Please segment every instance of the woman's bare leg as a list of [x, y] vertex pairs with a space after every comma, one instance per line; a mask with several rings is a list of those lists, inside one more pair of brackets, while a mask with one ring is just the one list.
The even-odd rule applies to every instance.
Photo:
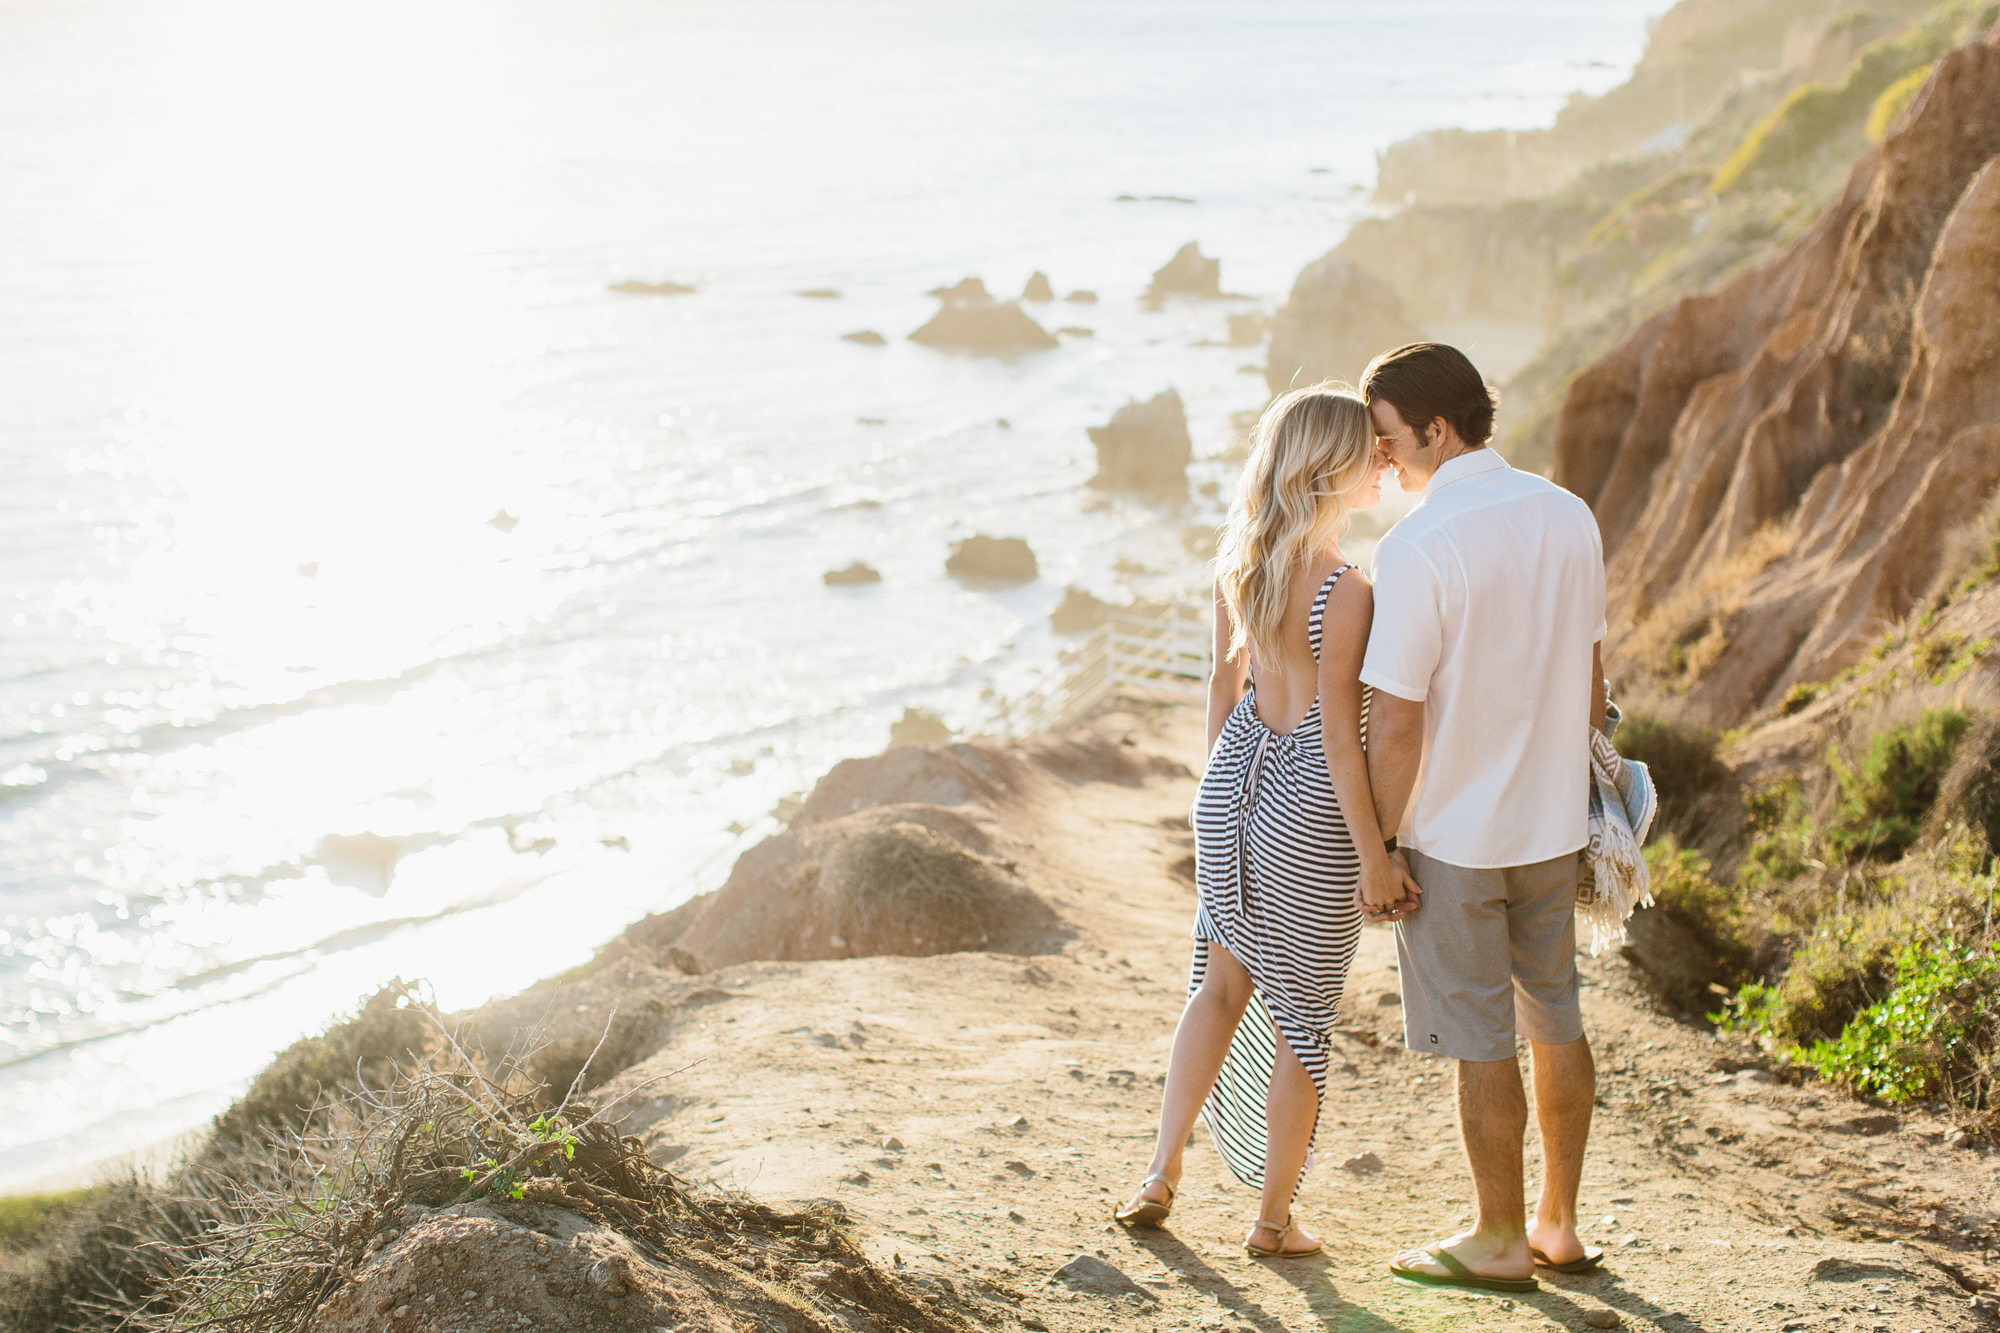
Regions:
[[[1225, 947], [1210, 941], [1207, 968], [1201, 985], [1187, 1002], [1176, 1030], [1163, 1096], [1158, 1140], [1147, 1174], [1161, 1174], [1178, 1185], [1185, 1147], [1200, 1111], [1224, 1063], [1233, 1035], [1255, 987], [1248, 973]], [[1154, 1181], [1141, 1190], [1142, 1198], [1166, 1204], [1168, 1191]]]
[[[1266, 1250], [1279, 1244], [1278, 1228], [1290, 1219], [1291, 1200], [1310, 1145], [1319, 1107], [1317, 1087], [1281, 1031], [1274, 1030], [1276, 1057], [1266, 1105], [1267, 1141], [1259, 1219], [1277, 1223], [1278, 1227], [1256, 1226], [1246, 1240]], [[1318, 1245], [1317, 1238], [1299, 1227], [1283, 1238], [1284, 1251], [1309, 1251]]]

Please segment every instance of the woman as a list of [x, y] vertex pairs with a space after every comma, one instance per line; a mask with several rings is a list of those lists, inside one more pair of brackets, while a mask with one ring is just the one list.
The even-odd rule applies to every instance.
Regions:
[[1318, 1118], [1333, 1023], [1366, 905], [1371, 921], [1399, 920], [1416, 891], [1392, 865], [1376, 820], [1362, 745], [1368, 696], [1358, 679], [1372, 613], [1372, 588], [1337, 546], [1348, 512], [1378, 504], [1382, 471], [1368, 410], [1358, 396], [1329, 382], [1286, 393], [1259, 420], [1217, 561], [1214, 669], [1209, 689], [1209, 759], [1194, 808], [1199, 896], [1190, 995], [1176, 1032], [1155, 1152], [1141, 1190], [1114, 1215], [1125, 1225], [1159, 1225], [1170, 1211], [1189, 1134], [1205, 1100], [1211, 1136], [1236, 1178], [1263, 1191], [1259, 1216], [1244, 1244], [1258, 1258], [1316, 1254], [1320, 1241], [1291, 1222], [1290, 1208]]

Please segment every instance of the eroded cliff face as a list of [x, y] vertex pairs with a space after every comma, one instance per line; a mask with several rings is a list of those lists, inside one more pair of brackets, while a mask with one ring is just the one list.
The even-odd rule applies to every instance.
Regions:
[[1821, 680], [1855, 659], [1868, 641], [1912, 608], [1935, 576], [1946, 533], [1974, 519], [2000, 483], [2000, 25], [1980, 41], [1949, 53], [1888, 138], [1857, 163], [1839, 200], [1784, 254], [1713, 291], [1686, 298], [1642, 324], [1571, 386], [1555, 430], [1553, 478], [1592, 503], [1605, 539], [1612, 602], [1609, 659], [1614, 674], [1659, 676], [1716, 724], [1739, 722], [1798, 682]]
[[[1654, 24], [1645, 52], [1628, 81], [1598, 97], [1576, 95], [1548, 129], [1471, 131], [1447, 129], [1411, 136], [1378, 154], [1377, 203], [1471, 205], [1540, 197], [1560, 190], [1591, 165], [1679, 141], [1740, 86], [1746, 70], [1776, 69], [1827, 44], [1813, 40], [1834, 14], [1849, 11], [1814, 0], [1680, 0]], [[1914, 6], [1890, 0], [1876, 8], [1897, 11]]]

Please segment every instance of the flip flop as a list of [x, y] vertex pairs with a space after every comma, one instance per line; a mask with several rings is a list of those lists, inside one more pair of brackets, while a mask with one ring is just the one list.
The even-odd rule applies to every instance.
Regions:
[[1519, 1279], [1492, 1277], [1476, 1274], [1443, 1247], [1441, 1241], [1425, 1248], [1421, 1251], [1448, 1270], [1444, 1276], [1390, 1264], [1390, 1270], [1395, 1277], [1429, 1286], [1461, 1288], [1515, 1293], [1539, 1291], [1539, 1285], [1533, 1277]]
[[1531, 1246], [1530, 1251], [1536, 1265], [1561, 1274], [1577, 1274], [1596, 1269], [1604, 1259], [1604, 1251], [1598, 1247], [1586, 1245], [1584, 1254], [1579, 1259], [1563, 1263], [1555, 1262], [1539, 1249]]

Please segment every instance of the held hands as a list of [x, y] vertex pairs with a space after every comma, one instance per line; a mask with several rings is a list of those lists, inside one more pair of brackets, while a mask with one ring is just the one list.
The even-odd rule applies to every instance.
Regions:
[[1364, 861], [1360, 883], [1355, 893], [1367, 924], [1390, 924], [1403, 919], [1419, 909], [1422, 889], [1411, 876], [1408, 863], [1402, 851], [1388, 852], [1381, 861]]

